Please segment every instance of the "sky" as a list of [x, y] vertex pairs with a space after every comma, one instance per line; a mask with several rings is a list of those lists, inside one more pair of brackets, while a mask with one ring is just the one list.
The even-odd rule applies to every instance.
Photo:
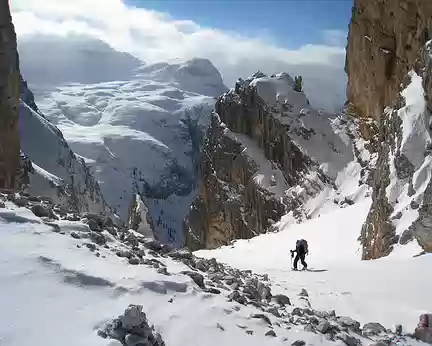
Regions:
[[293, 49], [297, 49], [305, 44], [318, 44], [323, 43], [331, 45], [342, 46], [346, 45], [346, 39], [353, 1], [348, 0], [236, 0], [134, 0], [125, 0], [128, 5], [169, 13], [177, 19], [192, 20], [204, 26], [217, 28], [223, 30], [239, 32], [247, 36], [262, 36], [280, 46]]
[[[314, 106], [330, 110], [339, 108], [346, 99], [346, 76], [344, 70], [346, 37], [351, 13], [352, 0], [317, 0], [313, 1], [273, 0], [237, 1], [219, 0], [167, 0], [163, 1], [147, 0], [73, 0], [11, 0], [12, 15], [21, 48], [30, 41], [33, 45], [44, 41], [47, 36], [55, 37], [73, 48], [77, 41], [70, 38], [78, 36], [91, 40], [103, 41], [116, 51], [128, 53], [147, 63], [165, 62], [176, 63], [196, 57], [209, 59], [219, 70], [227, 86], [232, 87], [237, 78], [249, 76], [258, 70], [268, 74], [284, 71], [294, 75], [302, 75], [307, 94]], [[61, 54], [55, 49], [38, 49], [40, 57], [33, 60], [41, 61], [49, 51], [51, 61], [57, 59], [56, 66], [69, 66], [71, 61], [63, 61], [65, 54]], [[33, 56], [23, 60], [30, 64]], [[100, 45], [85, 44], [97, 49]], [[39, 81], [28, 81], [34, 84]], [[32, 50], [20, 49], [27, 52]]]

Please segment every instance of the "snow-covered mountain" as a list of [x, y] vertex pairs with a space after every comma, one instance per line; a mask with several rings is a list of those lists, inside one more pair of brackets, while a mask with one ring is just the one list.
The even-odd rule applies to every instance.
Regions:
[[32, 195], [48, 197], [56, 204], [61, 204], [69, 210], [80, 212], [106, 213], [112, 216], [112, 211], [106, 203], [97, 183], [83, 159], [75, 155], [64, 138], [60, 130], [46, 119], [35, 104], [33, 93], [28, 89], [26, 81], [21, 80], [21, 97], [19, 113], [20, 136], [21, 148], [27, 159], [23, 169], [26, 176], [23, 182], [26, 186], [26, 191]]
[[[149, 211], [156, 234], [161, 241], [179, 244], [183, 243], [183, 220], [195, 195], [200, 147], [216, 97], [226, 90], [219, 73], [209, 60], [194, 59], [180, 64], [158, 63], [125, 70], [124, 79], [88, 84], [85, 78], [82, 83], [69, 83], [76, 81], [63, 74], [64, 79], [49, 86], [50, 81], [33, 86], [39, 107], [49, 121], [60, 129], [74, 152], [83, 158], [92, 171], [108, 204], [126, 221], [136, 194], [141, 195]], [[125, 66], [130, 67], [131, 58], [112, 51], [104, 51], [104, 56], [114, 55], [107, 61], [116, 61], [109, 68], [115, 68], [121, 58], [125, 59]], [[100, 78], [97, 70], [94, 78]], [[24, 72], [27, 61], [23, 60]], [[27, 47], [24, 41], [21, 46]]]

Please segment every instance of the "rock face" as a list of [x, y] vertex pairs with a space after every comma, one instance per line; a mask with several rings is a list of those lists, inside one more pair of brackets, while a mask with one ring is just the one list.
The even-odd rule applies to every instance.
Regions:
[[401, 1], [385, 0], [356, 0], [352, 12], [347, 51], [346, 70], [349, 76], [348, 87], [348, 98], [355, 106], [357, 114], [361, 117], [367, 117], [379, 119], [385, 107], [391, 105], [396, 101], [402, 81], [419, 56], [419, 52], [432, 37], [432, 2], [425, 0], [405, 0]]
[[407, 0], [403, 1], [375, 1], [357, 0], [354, 7], [349, 36], [346, 69], [349, 77], [348, 96], [355, 115], [365, 122], [374, 123], [375, 132], [362, 131], [366, 140], [373, 139], [378, 158], [371, 184], [373, 191], [371, 208], [363, 227], [360, 239], [363, 247], [363, 259], [373, 259], [388, 255], [396, 243], [405, 244], [414, 239], [427, 251], [432, 251], [432, 235], [430, 224], [431, 177], [424, 173], [430, 169], [430, 127], [429, 123], [432, 93], [431, 72], [432, 3], [428, 1]]
[[9, 4], [6, 0], [0, 3], [0, 188], [17, 188], [17, 183], [16, 179], [18, 174], [20, 161], [20, 146], [18, 124], [19, 90], [20, 77], [17, 47], [16, 36], [10, 13]]
[[[186, 222], [186, 244], [190, 249], [213, 248], [226, 244], [235, 239], [250, 238], [266, 231], [286, 213], [292, 211], [294, 216], [299, 220], [307, 218], [307, 213], [302, 209], [305, 201], [314, 196], [326, 186], [333, 188], [335, 175], [330, 171], [323, 172], [320, 168], [321, 164], [326, 161], [325, 167], [332, 167], [333, 160], [345, 160], [346, 146], [332, 131], [327, 117], [322, 117], [315, 111], [309, 109], [309, 103], [303, 92], [294, 91], [294, 82], [290, 76], [284, 73], [268, 77], [259, 72], [244, 81], [240, 79], [234, 88], [220, 97], [216, 103], [216, 112], [212, 117], [203, 148], [200, 166], [201, 179], [198, 196], [192, 206]], [[352, 160], [352, 150], [349, 146], [348, 150]]]
[[[285, 212], [285, 206], [269, 192], [262, 188], [252, 179], [259, 166], [247, 156], [241, 154], [243, 149], [242, 144], [230, 137], [225, 135], [226, 126], [222, 123], [218, 115], [213, 114], [207, 138], [203, 149], [204, 153], [201, 164], [202, 182], [199, 187], [199, 195], [192, 206], [188, 220], [188, 225], [191, 230], [186, 237], [186, 244], [190, 249], [213, 248], [226, 244], [231, 240], [241, 238], [250, 238], [265, 231], [270, 225], [269, 219], [278, 220]], [[237, 159], [233, 159], [237, 154]]]

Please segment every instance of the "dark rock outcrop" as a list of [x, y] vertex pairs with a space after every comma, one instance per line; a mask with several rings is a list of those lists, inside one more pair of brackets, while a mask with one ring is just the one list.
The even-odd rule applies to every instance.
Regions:
[[19, 175], [20, 157], [20, 145], [18, 121], [19, 95], [20, 76], [19, 67], [19, 60], [17, 50], [16, 36], [10, 13], [9, 5], [8, 1], [1, 1], [0, 4], [0, 188], [18, 188], [17, 176]]
[[190, 249], [213, 248], [226, 244], [232, 240], [242, 238], [250, 238], [264, 232], [271, 224], [269, 219], [278, 220], [286, 211], [285, 206], [269, 192], [259, 186], [252, 178], [258, 169], [258, 165], [247, 156], [242, 154], [243, 146], [238, 142], [224, 134], [226, 127], [220, 120], [219, 116], [215, 114], [212, 117], [207, 139], [204, 145], [201, 166], [202, 181], [199, 187], [199, 195], [192, 206], [188, 219], [188, 225], [191, 230], [186, 236], [186, 244]]
[[359, 116], [379, 119], [385, 107], [392, 105], [397, 99], [401, 84], [409, 70], [413, 67], [419, 56], [419, 52], [432, 37], [432, 2], [425, 0], [403, 0], [399, 1], [387, 0], [356, 0], [352, 12], [347, 51], [346, 70], [349, 76], [348, 87], [348, 100], [353, 103]]

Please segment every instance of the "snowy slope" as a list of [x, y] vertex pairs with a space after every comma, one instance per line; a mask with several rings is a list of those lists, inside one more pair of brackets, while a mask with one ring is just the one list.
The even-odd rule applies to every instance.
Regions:
[[[339, 320], [321, 312], [319, 319], [332, 318], [330, 329], [339, 330], [337, 338], [333, 341], [320, 332], [313, 333], [306, 330], [304, 317], [296, 316], [295, 307], [301, 312], [307, 299], [291, 296], [293, 306], [278, 305], [273, 301], [256, 300], [257, 307], [251, 304], [244, 305], [227, 298], [234, 292], [226, 282], [239, 280], [244, 290], [256, 281], [265, 296], [271, 295], [266, 277], [223, 267], [213, 260], [203, 261], [184, 251], [164, 252], [164, 248], [153, 242], [148, 243], [127, 230], [111, 229], [110, 233], [104, 230], [101, 234], [106, 242], [105, 247], [94, 243], [87, 238], [91, 231], [80, 221], [54, 221], [47, 225], [25, 208], [18, 208], [7, 201], [0, 209], [0, 301], [1, 311], [0, 340], [2, 345], [15, 346], [29, 344], [39, 346], [61, 344], [66, 346], [73, 345], [121, 345], [121, 343], [100, 337], [104, 325], [123, 312], [131, 304], [141, 304], [150, 324], [160, 334], [166, 345], [282, 345], [291, 344], [299, 339], [297, 345], [344, 345], [338, 338], [356, 338], [365, 346], [372, 341], [348, 329], [343, 333], [341, 325], [346, 319]], [[397, 338], [400, 345], [421, 345], [415, 341], [385, 333], [384, 337]], [[203, 276], [206, 288], [200, 288], [196, 277]], [[261, 310], [260, 306], [267, 307], [280, 317]], [[272, 285], [273, 294], [281, 290], [277, 285]], [[138, 252], [142, 258], [133, 263]], [[270, 331], [274, 332], [274, 336], [266, 335]]]
[[21, 149], [32, 162], [33, 169], [29, 173], [30, 180], [27, 190], [31, 195], [50, 197], [53, 201], [75, 211], [81, 212], [112, 213], [105, 202], [97, 183], [82, 159], [77, 157], [69, 147], [60, 130], [48, 121], [39, 111], [34, 103], [33, 96], [26, 83], [22, 81], [21, 88], [21, 100], [19, 114]]
[[[126, 221], [128, 209], [136, 193], [140, 193], [144, 198], [153, 219], [157, 220], [161, 212], [165, 213], [164, 225], [155, 222], [160, 238], [179, 244], [183, 242], [182, 221], [187, 211], [187, 208], [171, 208], [172, 200], [182, 196], [187, 199], [181, 205], [189, 205], [196, 186], [196, 170], [199, 153], [199, 148], [214, 102], [214, 98], [226, 90], [218, 71], [208, 60], [194, 59], [182, 64], [169, 64], [163, 63], [141, 66], [128, 81], [112, 81], [85, 85], [79, 84], [58, 86], [54, 91], [49, 92], [45, 88], [38, 99], [38, 105], [50, 121], [59, 127], [74, 152], [82, 157], [92, 169], [108, 204], [112, 206], [122, 218]], [[174, 230], [172, 237], [167, 234], [169, 229]]]
[[[250, 269], [259, 273], [268, 273], [271, 281], [281, 292], [289, 296], [303, 288], [307, 289], [312, 305], [322, 310], [335, 309], [338, 314], [350, 316], [363, 323], [378, 322], [389, 328], [400, 322], [408, 332], [416, 326], [419, 314], [432, 310], [432, 301], [428, 299], [432, 282], [431, 277], [424, 274], [429, 272], [432, 262], [432, 255], [426, 255], [415, 258], [411, 257], [421, 252], [421, 248], [413, 243], [397, 248], [388, 258], [372, 261], [360, 261], [361, 255], [360, 245], [357, 239], [370, 205], [370, 199], [365, 199], [360, 202], [335, 212], [322, 215], [318, 218], [296, 225], [286, 224], [283, 219], [277, 225], [279, 232], [261, 235], [250, 240], [238, 240], [233, 245], [214, 250], [202, 250], [195, 253], [197, 256], [214, 257], [222, 262], [243, 269]], [[296, 240], [301, 238], [308, 239], [310, 254], [306, 259], [310, 269], [318, 272], [290, 272], [290, 250], [294, 249]]]

